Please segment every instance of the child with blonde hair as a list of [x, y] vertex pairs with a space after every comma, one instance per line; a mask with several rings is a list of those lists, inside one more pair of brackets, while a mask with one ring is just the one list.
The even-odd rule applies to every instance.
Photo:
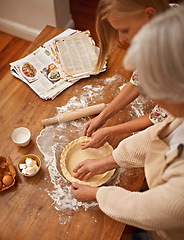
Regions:
[[[100, 49], [97, 67], [99, 71], [104, 64], [106, 59], [111, 53], [114, 48], [118, 46], [119, 43], [123, 44], [126, 42], [130, 43], [135, 34], [146, 24], [152, 20], [156, 16], [170, 8], [168, 0], [151, 0], [147, 1], [143, 0], [100, 0], [97, 11], [96, 26], [97, 35], [99, 39], [99, 45]], [[97, 117], [87, 122], [84, 127], [83, 134], [89, 137], [92, 136], [91, 142], [82, 144], [82, 149], [90, 147], [94, 147], [96, 148], [102, 146], [107, 141], [110, 136], [125, 133], [140, 131], [156, 123], [164, 120], [168, 116], [167, 112], [157, 105], [152, 111], [151, 113], [141, 117], [125, 123], [114, 126], [107, 127], [99, 129], [107, 120], [118, 112], [139, 96], [139, 91], [138, 87], [139, 77], [135, 70], [131, 78], [131, 79], [115, 98]]]

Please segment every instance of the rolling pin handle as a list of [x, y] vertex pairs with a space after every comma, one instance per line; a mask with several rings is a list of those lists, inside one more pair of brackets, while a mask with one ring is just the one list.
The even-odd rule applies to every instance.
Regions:
[[45, 126], [57, 123], [59, 122], [59, 116], [55, 116], [55, 117], [47, 119], [42, 119], [41, 122], [42, 125]]

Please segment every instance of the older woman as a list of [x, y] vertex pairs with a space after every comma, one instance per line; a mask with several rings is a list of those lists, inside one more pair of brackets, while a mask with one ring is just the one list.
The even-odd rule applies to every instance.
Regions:
[[140, 88], [142, 92], [150, 97], [169, 112], [170, 116], [164, 121], [146, 129], [135, 135], [122, 141], [112, 154], [105, 158], [97, 160], [87, 160], [78, 165], [74, 170], [76, 177], [86, 179], [98, 174], [114, 168], [144, 167], [149, 190], [141, 193], [137, 192], [131, 192], [119, 187], [114, 186], [94, 188], [89, 186], [73, 183], [71, 192], [78, 201], [97, 200], [102, 211], [111, 217], [117, 220], [152, 232], [152, 239], [182, 240], [184, 235], [184, 132], [184, 33], [183, 29], [184, 23], [184, 5], [160, 15], [144, 27], [135, 37], [125, 58], [125, 65], [131, 68], [135, 67], [138, 71], [140, 76]]

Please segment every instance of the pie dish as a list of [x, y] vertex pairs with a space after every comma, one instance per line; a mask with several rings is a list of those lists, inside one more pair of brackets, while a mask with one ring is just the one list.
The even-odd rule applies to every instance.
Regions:
[[113, 175], [115, 171], [115, 169], [107, 172], [106, 173], [94, 176], [88, 180], [87, 181], [83, 180], [80, 180], [74, 177], [74, 173], [73, 170], [76, 165], [81, 162], [87, 159], [97, 159], [102, 158], [111, 154], [113, 150], [112, 146], [108, 143], [107, 142], [101, 147], [97, 149], [93, 148], [89, 148], [84, 150], [81, 150], [81, 143], [90, 141], [90, 138], [86, 137], [81, 137], [77, 139], [68, 144], [63, 151], [61, 155], [61, 162], [60, 160], [61, 168], [62, 172], [65, 178], [71, 182], [77, 182], [82, 184], [89, 185], [94, 187], [102, 185], [108, 181]]

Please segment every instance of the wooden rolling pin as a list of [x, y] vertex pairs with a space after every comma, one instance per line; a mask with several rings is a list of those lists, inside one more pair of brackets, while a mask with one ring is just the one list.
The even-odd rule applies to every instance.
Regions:
[[101, 112], [106, 106], [106, 104], [102, 103], [100, 104], [99, 104], [82, 109], [77, 109], [79, 110], [64, 113], [61, 115], [56, 116], [52, 118], [46, 119], [41, 120], [41, 124], [44, 126], [46, 126], [52, 124], [65, 122], [78, 119], [84, 117], [97, 114]]

